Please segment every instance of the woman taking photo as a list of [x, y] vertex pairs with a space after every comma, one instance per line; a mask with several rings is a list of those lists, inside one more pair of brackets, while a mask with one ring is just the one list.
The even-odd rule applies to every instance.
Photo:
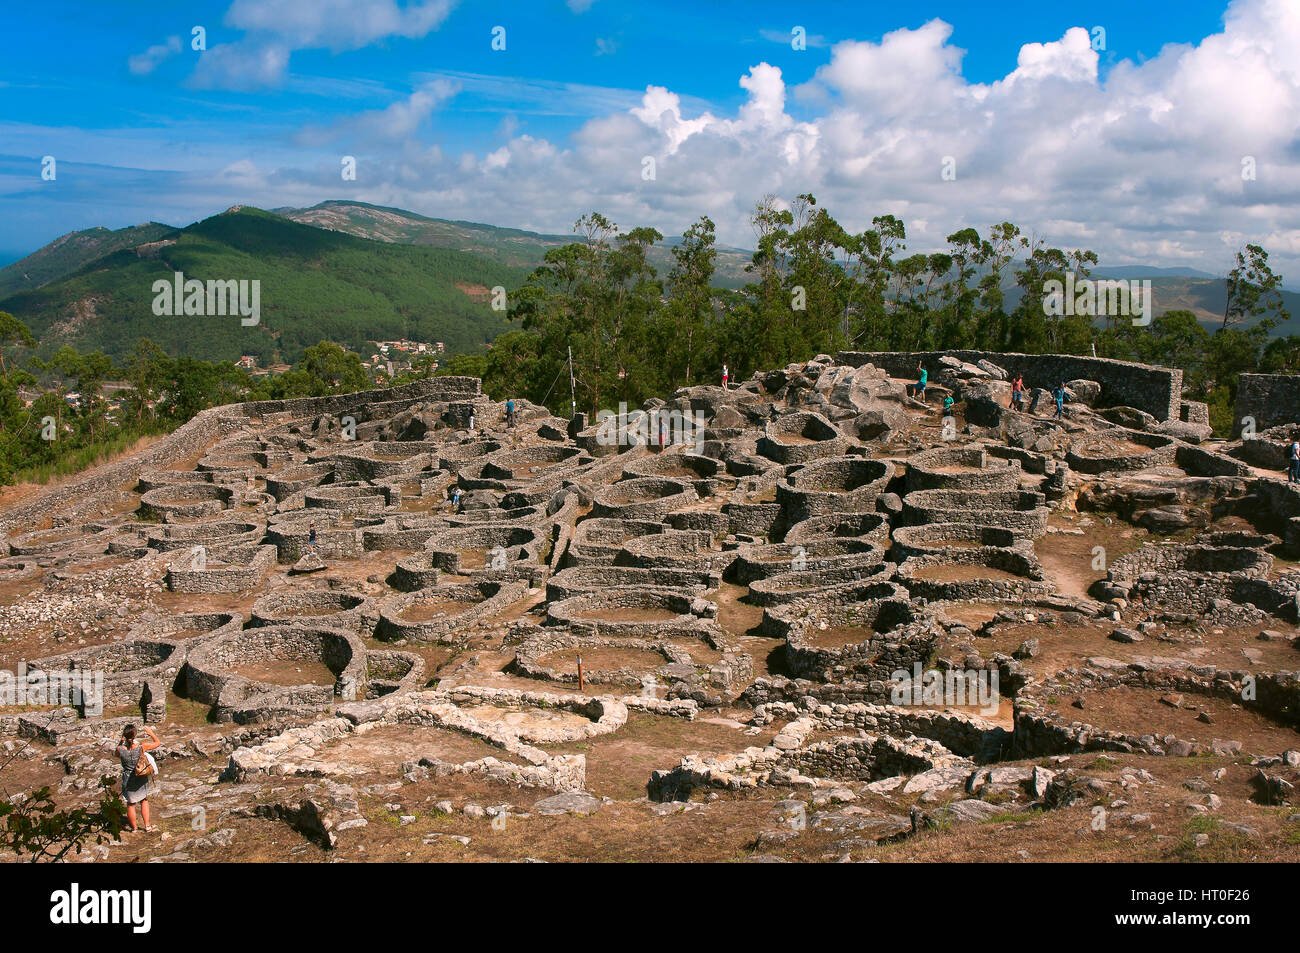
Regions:
[[135, 725], [128, 724], [124, 729], [122, 738], [116, 749], [123, 769], [122, 795], [127, 805], [127, 814], [130, 832], [137, 832], [136, 805], [140, 804], [143, 823], [145, 832], [152, 832], [148, 794], [149, 785], [156, 772], [156, 766], [147, 752], [158, 748], [161, 743], [154, 732], [147, 725], [142, 727], [152, 740], [137, 743]]

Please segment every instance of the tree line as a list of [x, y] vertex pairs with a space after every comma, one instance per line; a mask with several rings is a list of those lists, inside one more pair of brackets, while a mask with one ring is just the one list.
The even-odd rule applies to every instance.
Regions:
[[[318, 396], [362, 390], [372, 385], [358, 355], [330, 341], [307, 347], [300, 362], [285, 374], [254, 377], [232, 362], [209, 362], [186, 356], [172, 358], [147, 338], [138, 340], [129, 355], [119, 364], [99, 350], [83, 354], [65, 345], [46, 360], [32, 353], [37, 343], [29, 328], [8, 312], [0, 312], [0, 486], [78, 471], [133, 446], [138, 440], [172, 431], [204, 409], [237, 401]], [[111, 383], [127, 384], [116, 400], [106, 390]]]
[[[980, 232], [971, 226], [948, 235], [942, 252], [908, 254], [905, 222], [892, 215], [877, 216], [862, 233], [849, 232], [808, 193], [786, 206], [768, 195], [750, 215], [757, 249], [747, 270], [753, 280], [737, 291], [712, 285], [717, 254], [715, 224], [701, 216], [671, 249], [673, 265], [663, 276], [647, 261], [647, 251], [664, 237], [648, 226], [624, 231], [595, 211], [577, 220], [575, 242], [547, 250], [543, 262], [509, 296], [507, 316], [514, 326], [481, 352], [422, 357], [390, 383], [398, 384], [438, 374], [482, 376], [485, 390], [496, 399], [525, 398], [566, 416], [572, 407], [588, 413], [669, 395], [679, 387], [718, 383], [725, 364], [734, 379], [841, 349], [894, 351], [972, 349], [1000, 352], [1085, 354], [1183, 368], [1186, 399], [1207, 401], [1217, 433], [1229, 431], [1238, 377], [1246, 371], [1293, 372], [1300, 364], [1300, 336], [1271, 334], [1289, 316], [1266, 251], [1253, 243], [1240, 249], [1228, 274], [1223, 319], [1212, 332], [1189, 310], [1169, 310], [1140, 327], [1127, 316], [1065, 313], [1050, 300], [1060, 282], [1088, 280], [1099, 257], [1091, 250], [1057, 248], [1005, 221]], [[28, 326], [0, 311], [0, 485], [80, 470], [151, 435], [168, 432], [208, 407], [230, 402], [346, 393], [373, 386], [357, 354], [330, 340], [306, 347], [294, 368], [281, 375], [253, 377], [233, 363], [170, 356], [148, 338], [137, 339], [119, 363], [98, 349], [85, 354], [66, 346], [44, 359]], [[126, 382], [117, 410], [111, 409], [105, 386], [114, 380]], [[37, 394], [29, 407], [22, 393]], [[366, 330], [353, 326], [349, 340]]]
[[522, 396], [567, 416], [571, 402], [589, 415], [625, 400], [629, 407], [684, 386], [718, 383], [725, 364], [733, 379], [840, 349], [893, 351], [971, 349], [1001, 352], [1085, 354], [1179, 367], [1185, 370], [1186, 398], [1207, 401], [1217, 430], [1228, 430], [1239, 373], [1252, 370], [1290, 371], [1300, 363], [1300, 337], [1269, 334], [1290, 316], [1283, 305], [1280, 281], [1261, 246], [1245, 245], [1229, 273], [1223, 324], [1211, 333], [1190, 310], [1170, 310], [1137, 328], [1127, 316], [1072, 313], [1050, 300], [1070, 275], [1074, 286], [1090, 278], [1099, 258], [1092, 250], [1058, 248], [1006, 221], [981, 232], [970, 226], [948, 235], [944, 251], [908, 254], [905, 222], [892, 215], [877, 216], [860, 234], [848, 231], [809, 193], [786, 205], [770, 195], [757, 203], [750, 217], [757, 249], [747, 270], [753, 279], [738, 291], [712, 287], [716, 250], [715, 224], [703, 215], [671, 250], [674, 263], [666, 276], [657, 274], [645, 254], [663, 235], [649, 227], [623, 231], [596, 211], [576, 221], [574, 243], [548, 250], [543, 262], [511, 296], [508, 314], [516, 328], [495, 338], [482, 363], [485, 390], [495, 397]]

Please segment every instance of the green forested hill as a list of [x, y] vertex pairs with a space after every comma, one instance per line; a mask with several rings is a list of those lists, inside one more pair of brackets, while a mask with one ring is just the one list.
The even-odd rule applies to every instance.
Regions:
[[[288, 207], [273, 209], [274, 213], [297, 222], [386, 242], [452, 248], [486, 256], [506, 264], [530, 268], [540, 265], [547, 250], [577, 241], [579, 236], [547, 234], [470, 222], [433, 218], [404, 210], [348, 200], [330, 200], [306, 209]], [[715, 287], [740, 288], [753, 278], [745, 269], [752, 259], [753, 252], [718, 244], [713, 283]], [[665, 279], [674, 264], [670, 249], [681, 239], [669, 237], [647, 250], [647, 258]]]
[[[100, 348], [118, 359], [130, 352], [137, 339], [147, 337], [171, 354], [224, 361], [255, 353], [262, 362], [297, 360], [305, 348], [327, 338], [361, 351], [366, 340], [406, 337], [445, 343], [449, 351], [478, 350], [508, 326], [502, 315], [490, 309], [484, 291], [497, 284], [512, 289], [522, 282], [527, 270], [457, 250], [378, 242], [296, 223], [261, 210], [237, 207], [140, 247], [122, 248], [90, 263], [77, 272], [42, 287], [0, 299], [0, 311], [9, 311], [31, 328], [45, 353], [68, 343], [82, 351]], [[238, 316], [154, 316], [152, 283], [177, 271], [200, 280], [261, 280], [261, 324], [243, 328]]]
[[175, 232], [175, 228], [155, 222], [113, 230], [97, 227], [73, 232], [59, 238], [22, 259], [0, 269], [0, 299], [23, 291], [27, 291], [74, 273], [90, 263], [117, 250], [159, 240]]

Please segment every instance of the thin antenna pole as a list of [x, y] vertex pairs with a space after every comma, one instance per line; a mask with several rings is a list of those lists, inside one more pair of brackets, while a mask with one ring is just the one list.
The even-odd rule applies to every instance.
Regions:
[[568, 359], [570, 375], [571, 391], [571, 397], [572, 415], [576, 417], [576, 388], [573, 369], [572, 354], [571, 346], [568, 346]]

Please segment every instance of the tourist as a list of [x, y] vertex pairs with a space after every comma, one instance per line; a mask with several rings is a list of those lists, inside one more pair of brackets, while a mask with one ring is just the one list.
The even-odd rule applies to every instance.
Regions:
[[507, 400], [506, 405], [506, 417], [508, 429], [509, 428], [513, 429], [515, 421], [515, 403], [513, 398]]
[[722, 371], [722, 384], [724, 391], [728, 391], [729, 375], [729, 367], [724, 363]]
[[1012, 397], [1011, 406], [1017, 411], [1022, 411], [1022, 405], [1024, 386], [1023, 375], [1018, 375], [1012, 383]]
[[468, 420], [468, 429], [471, 434], [474, 430], [475, 419], [473, 412], [470, 412]]
[[943, 412], [944, 416], [950, 415], [954, 404], [954, 400], [950, 392], [943, 397]]
[[461, 498], [461, 488], [458, 486], [453, 489], [452, 496], [452, 500], [453, 512], [459, 507]]
[[659, 423], [659, 447], [661, 454], [665, 447], [667, 436], [667, 419], [661, 415]]
[[309, 531], [308, 548], [314, 551], [317, 535], [317, 530], [315, 524], [310, 524]]
[[1065, 385], [1062, 381], [1053, 392], [1053, 396], [1056, 404], [1056, 419], [1061, 419], [1063, 416], [1063, 406], [1065, 399]]
[[153, 832], [155, 828], [151, 825], [148, 791], [151, 780], [156, 776], [157, 770], [156, 762], [148, 752], [158, 748], [161, 743], [152, 730], [146, 725], [142, 727], [152, 740], [137, 744], [135, 726], [129, 723], [123, 730], [122, 738], [116, 749], [123, 771], [122, 796], [127, 805], [128, 831], [134, 833], [139, 831], [136, 815], [136, 804], [140, 805], [144, 831]]
[[1293, 440], [1289, 447], [1290, 462], [1288, 482], [1300, 482], [1300, 440]]
[[928, 373], [922, 363], [918, 362], [917, 368], [918, 376], [918, 382], [914, 385], [909, 385], [910, 394], [923, 402], [925, 398], [925, 392], [928, 381]]

